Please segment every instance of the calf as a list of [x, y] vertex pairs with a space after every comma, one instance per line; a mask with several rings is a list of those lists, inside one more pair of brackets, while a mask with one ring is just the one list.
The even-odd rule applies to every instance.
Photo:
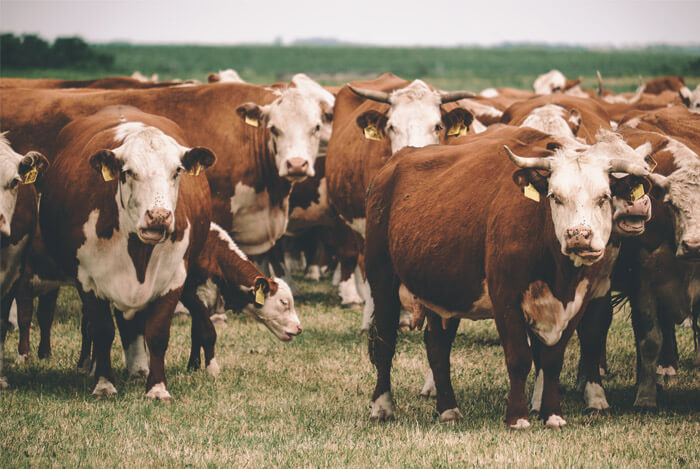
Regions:
[[210, 317], [221, 295], [227, 308], [245, 312], [264, 324], [279, 340], [288, 341], [303, 331], [294, 306], [294, 300], [289, 286], [281, 279], [265, 277], [236, 245], [227, 233], [216, 224], [212, 223], [204, 247], [189, 271], [181, 299], [182, 303], [189, 309], [192, 317], [192, 347], [187, 369], [198, 369], [200, 365], [200, 349], [204, 349], [206, 370], [213, 375], [219, 374], [219, 367], [215, 358], [216, 332]]
[[[506, 421], [511, 428], [530, 427], [525, 396], [525, 381], [534, 360], [544, 375], [541, 414], [548, 427], [563, 427], [558, 392], [558, 380], [566, 345], [588, 301], [601, 279], [602, 260], [611, 255], [606, 248], [612, 227], [610, 172], [625, 172], [644, 177], [648, 170], [616, 156], [636, 152], [613, 134], [603, 133], [595, 145], [562, 146], [556, 139], [532, 129], [505, 127], [490, 130], [462, 145], [403, 150], [377, 174], [368, 192], [367, 207], [366, 269], [376, 306], [374, 327], [370, 329], [370, 356], [377, 369], [377, 382], [372, 399], [372, 419], [392, 419], [394, 412], [390, 386], [390, 369], [395, 345], [399, 311], [399, 286], [402, 282], [429, 309], [425, 340], [437, 390], [437, 408], [442, 421], [460, 419], [449, 375], [450, 349], [460, 318], [482, 313], [478, 307], [486, 295], [490, 296], [511, 383]], [[505, 143], [515, 150], [505, 149], [511, 161], [521, 168], [513, 174], [508, 160], [501, 151]], [[522, 190], [537, 203], [520, 196]], [[520, 158], [515, 152], [537, 157]], [[547, 171], [547, 177], [536, 171]]]
[[0, 136], [0, 390], [9, 386], [4, 376], [4, 345], [10, 308], [15, 296], [18, 281], [23, 272], [28, 247], [35, 232], [37, 220], [37, 194], [33, 184], [49, 164], [44, 156], [36, 152], [30, 152], [23, 156], [14, 151], [3, 132]]

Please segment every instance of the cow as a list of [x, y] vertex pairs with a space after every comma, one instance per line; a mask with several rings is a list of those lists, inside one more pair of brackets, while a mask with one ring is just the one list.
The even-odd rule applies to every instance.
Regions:
[[144, 76], [141, 72], [137, 70], [132, 73], [131, 78], [146, 83], [157, 83], [159, 80], [159, 76], [155, 73], [153, 74], [149, 77]]
[[18, 154], [10, 144], [5, 133], [0, 133], [0, 140], [0, 390], [8, 387], [8, 383], [4, 375], [4, 345], [10, 308], [15, 296], [17, 283], [23, 272], [27, 249], [35, 232], [37, 220], [37, 194], [33, 184], [45, 171], [49, 161], [41, 154], [32, 150], [25, 155]]
[[688, 108], [690, 112], [696, 113], [700, 113], [700, 83], [695, 89], [691, 92], [689, 88], [685, 86], [680, 89], [679, 92], [680, 97], [684, 105]]
[[71, 89], [75, 88], [119, 90], [120, 89], [147, 89], [177, 86], [184, 85], [179, 81], [171, 81], [161, 82], [145, 81], [132, 77], [122, 77], [116, 76], [90, 80], [37, 79], [11, 78], [0, 78], [0, 88], [54, 89]]
[[[334, 129], [327, 148], [326, 171], [328, 195], [331, 204], [343, 220], [359, 233], [364, 236], [365, 210], [365, 192], [370, 180], [390, 156], [406, 146], [420, 147], [447, 141], [469, 133], [474, 133], [472, 114], [460, 106], [448, 111], [442, 106], [474, 95], [470, 92], [458, 91], [446, 93], [437, 91], [420, 80], [409, 82], [391, 74], [385, 74], [373, 81], [348, 84], [337, 95], [334, 119]], [[373, 303], [367, 294], [365, 281], [364, 294], [365, 306], [361, 329], [367, 331]], [[348, 278], [342, 278], [340, 282], [347, 282]], [[359, 273], [356, 268], [356, 277], [360, 277]]]
[[279, 340], [288, 341], [302, 332], [302, 327], [296, 312], [291, 290], [284, 280], [264, 276], [236, 245], [224, 229], [212, 222], [204, 247], [189, 271], [181, 299], [192, 315], [192, 343], [188, 369], [200, 369], [200, 349], [204, 349], [206, 371], [215, 377], [219, 372], [219, 366], [215, 358], [216, 331], [210, 319], [210, 315], [222, 295], [226, 308], [244, 312], [264, 324]]
[[76, 282], [94, 347], [95, 365], [95, 385], [92, 395], [107, 396], [116, 395], [110, 357], [114, 331], [110, 305], [127, 321], [142, 313], [150, 361], [145, 395], [150, 399], [167, 400], [171, 398], [167, 389], [164, 363], [172, 315], [183, 288], [189, 264], [196, 258], [205, 242], [211, 221], [211, 202], [206, 178], [198, 173], [214, 165], [215, 155], [205, 147], [190, 147], [186, 142], [183, 131], [170, 119], [145, 113], [131, 106], [109, 106], [90, 116], [75, 119], [63, 128], [57, 138], [57, 152], [43, 183], [39, 220], [47, 251], [65, 274]]
[[582, 80], [581, 78], [574, 80], [567, 79], [559, 70], [554, 69], [549, 72], [541, 75], [536, 78], [533, 84], [533, 87], [535, 94], [542, 95], [553, 94], [558, 92], [583, 98], [588, 97], [587, 93], [581, 89], [580, 84]]
[[[558, 377], [563, 361], [564, 348], [600, 278], [601, 262], [609, 253], [606, 248], [612, 225], [610, 172], [626, 172], [639, 177], [648, 175], [647, 168], [616, 158], [620, 154], [637, 154], [613, 133], [601, 133], [595, 146], [562, 144], [548, 135], [529, 128], [502, 127], [491, 129], [461, 145], [405, 149], [379, 171], [368, 190], [365, 265], [376, 307], [374, 322], [370, 332], [370, 356], [377, 369], [377, 383], [372, 398], [371, 418], [382, 420], [394, 417], [390, 385], [390, 368], [394, 350], [399, 312], [399, 287], [401, 283], [429, 309], [425, 341], [437, 389], [437, 408], [442, 422], [461, 418], [449, 378], [449, 351], [461, 316], [469, 317], [485, 296], [490, 297], [505, 356], [511, 385], [506, 420], [508, 427], [519, 429], [530, 427], [525, 396], [525, 381], [534, 360], [544, 374], [541, 416], [548, 427], [564, 426], [558, 395]], [[522, 193], [536, 201], [524, 200]], [[534, 158], [518, 157], [517, 152]], [[535, 171], [546, 170], [548, 177]], [[512, 173], [513, 163], [520, 169]]]
[[685, 82], [683, 78], [679, 76], [663, 76], [665, 77], [660, 77], [647, 81], [645, 85], [645, 92], [651, 94], [659, 94], [667, 90], [677, 92], [685, 86]]
[[207, 78], [208, 83], [226, 82], [233, 83], [246, 83], [235, 70], [229, 68], [225, 70], [221, 70], [217, 73], [210, 73]]

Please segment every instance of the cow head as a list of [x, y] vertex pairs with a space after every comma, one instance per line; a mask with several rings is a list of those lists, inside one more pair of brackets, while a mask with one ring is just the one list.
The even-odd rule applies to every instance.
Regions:
[[559, 105], [553, 104], [548, 104], [532, 110], [521, 126], [527, 126], [536, 129], [554, 136], [572, 139], [576, 137], [581, 124], [581, 115], [578, 110], [574, 109], [568, 110]]
[[12, 149], [4, 133], [0, 133], [0, 234], [9, 237], [11, 233], [11, 224], [16, 206], [20, 184], [32, 184], [48, 165], [47, 159], [41, 154], [37, 152], [29, 152], [24, 156], [17, 153]]
[[700, 159], [696, 157], [696, 161], [689, 161], [668, 176], [653, 173], [650, 177], [654, 185], [652, 195], [663, 200], [671, 215], [673, 220], [676, 249], [675, 253], [678, 258], [700, 261]]
[[307, 88], [291, 87], [282, 92], [281, 96], [271, 103], [263, 106], [253, 103], [247, 103], [237, 108], [238, 115], [249, 125], [254, 127], [265, 126], [269, 131], [268, 149], [275, 158], [279, 176], [294, 182], [302, 181], [307, 177], [315, 176], [314, 165], [325, 129], [332, 122], [333, 112], [333, 104], [329, 104], [327, 100], [320, 100], [315, 93], [310, 93]]
[[[288, 341], [303, 331], [294, 304], [294, 299], [290, 288], [284, 280], [276, 278], [272, 281], [264, 277], [258, 277], [255, 281], [252, 293], [254, 295], [253, 306], [248, 306], [243, 310], [262, 323], [277, 337], [283, 341]], [[258, 299], [258, 295], [264, 295], [264, 299]], [[263, 292], [258, 293], [259, 289]]]
[[[554, 148], [554, 156], [535, 158], [521, 158], [514, 154], [506, 147], [507, 154], [513, 162], [522, 169], [515, 172], [513, 178], [516, 184], [528, 191], [535, 191], [534, 198], [547, 197], [555, 232], [562, 254], [570, 258], [576, 266], [592, 264], [603, 258], [612, 229], [612, 194], [610, 173], [622, 172], [641, 177], [648, 176], [647, 168], [633, 163], [627, 159], [618, 158], [621, 152], [634, 151], [616, 135], [609, 133], [601, 137], [594, 146], [576, 145]], [[545, 171], [548, 175], [544, 176], [535, 170]]]
[[697, 85], [695, 89], [692, 93], [688, 87], [684, 86], [679, 90], [679, 94], [684, 104], [689, 110], [691, 112], [696, 113], [700, 113], [700, 84]]
[[201, 147], [189, 148], [182, 146], [173, 138], [165, 134], [159, 129], [136, 122], [119, 125], [117, 129], [117, 140], [122, 142], [119, 147], [112, 149], [104, 149], [91, 156], [90, 165], [107, 181], [115, 180], [117, 185], [116, 202], [118, 207], [120, 228], [126, 233], [135, 233], [143, 243], [156, 244], [163, 241], [173, 232], [175, 225], [175, 212], [178, 196], [180, 181], [183, 174], [197, 175], [215, 162], [215, 155], [209, 150]]
[[445, 131], [448, 135], [452, 132], [468, 129], [473, 119], [472, 113], [464, 109], [457, 109], [443, 115], [441, 111], [441, 104], [475, 96], [474, 94], [466, 91], [444, 92], [433, 90], [421, 80], [416, 80], [407, 86], [389, 93], [374, 90], [362, 89], [348, 85], [353, 92], [363, 97], [379, 102], [387, 103], [390, 107], [387, 113], [368, 111], [357, 118], [356, 123], [365, 133], [366, 138], [381, 140], [386, 135], [390, 140], [392, 154], [407, 146], [420, 147], [439, 143], [441, 134]]

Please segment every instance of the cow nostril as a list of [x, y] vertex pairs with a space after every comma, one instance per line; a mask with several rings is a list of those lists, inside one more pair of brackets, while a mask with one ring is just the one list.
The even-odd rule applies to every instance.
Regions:
[[304, 161], [301, 166], [302, 169], [305, 170], [307, 169], [309, 165], [308, 166], [308, 162]]

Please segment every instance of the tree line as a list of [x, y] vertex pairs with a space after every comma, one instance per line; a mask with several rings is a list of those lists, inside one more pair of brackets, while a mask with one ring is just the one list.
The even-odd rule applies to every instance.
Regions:
[[80, 37], [59, 37], [51, 44], [37, 35], [27, 34], [19, 36], [10, 33], [0, 34], [0, 66], [4, 68], [24, 69], [31, 68], [70, 68], [74, 67], [87, 68], [108, 68], [112, 66], [115, 58], [111, 55], [97, 52]]

